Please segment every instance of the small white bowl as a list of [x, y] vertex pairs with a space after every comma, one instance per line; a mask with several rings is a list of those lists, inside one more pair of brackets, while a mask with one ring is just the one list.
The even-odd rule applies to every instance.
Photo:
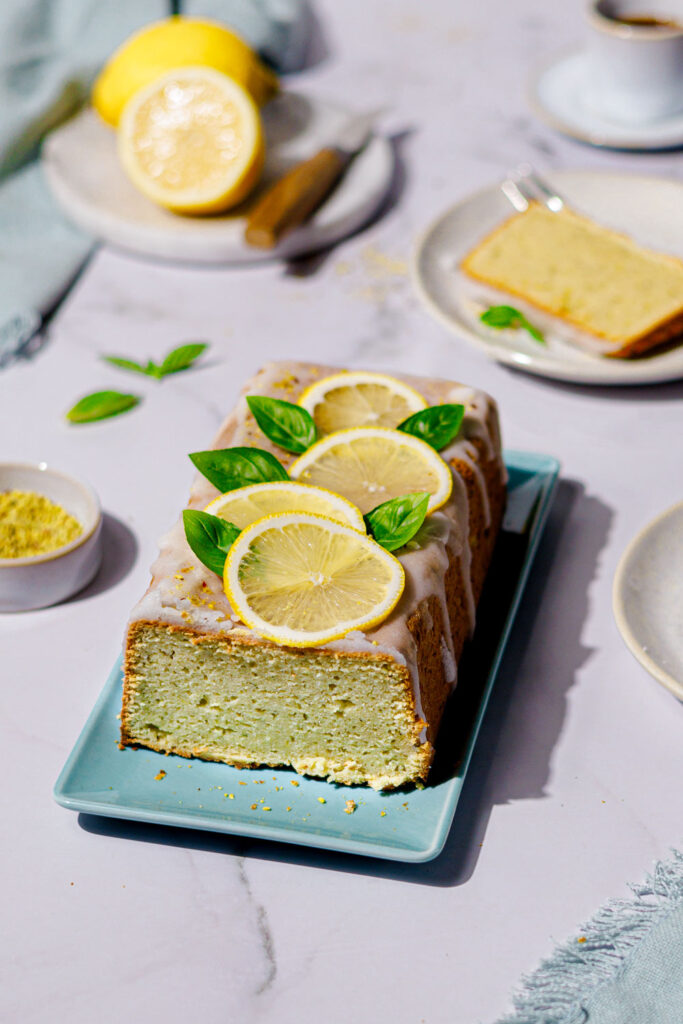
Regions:
[[0, 558], [0, 612], [15, 612], [42, 608], [60, 602], [85, 587], [94, 577], [100, 566], [102, 558], [102, 516], [98, 498], [90, 487], [77, 479], [51, 469], [45, 464], [0, 463], [0, 492], [11, 490], [31, 491], [43, 495], [60, 506], [76, 518], [83, 528], [82, 533], [70, 543], [53, 551], [31, 557], [11, 558]]

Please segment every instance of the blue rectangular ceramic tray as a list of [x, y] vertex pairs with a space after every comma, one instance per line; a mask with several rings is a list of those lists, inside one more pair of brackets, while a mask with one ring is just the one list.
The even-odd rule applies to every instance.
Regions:
[[[55, 799], [64, 807], [85, 813], [255, 837], [407, 862], [429, 861], [441, 852], [449, 832], [483, 716], [552, 499], [559, 468], [555, 458], [533, 453], [507, 450], [505, 458], [509, 474], [509, 501], [503, 528], [479, 610], [477, 631], [460, 666], [460, 681], [447, 710], [437, 745], [437, 758], [426, 788], [379, 793], [365, 787], [343, 787], [299, 776], [291, 770], [240, 770], [221, 764], [158, 754], [148, 750], [117, 747], [122, 679], [121, 661], [115, 666], [54, 788]], [[354, 813], [344, 812], [349, 799], [357, 804]]]

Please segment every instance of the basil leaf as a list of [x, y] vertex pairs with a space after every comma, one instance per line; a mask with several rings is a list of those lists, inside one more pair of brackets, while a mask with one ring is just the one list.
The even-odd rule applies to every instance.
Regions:
[[463, 404], [442, 404], [418, 411], [407, 418], [398, 426], [398, 430], [417, 437], [423, 440], [438, 451], [448, 446], [456, 438], [464, 417], [465, 409]]
[[544, 336], [541, 331], [529, 322], [522, 312], [510, 306], [504, 305], [491, 306], [490, 308], [480, 314], [481, 321], [490, 327], [497, 329], [509, 328], [524, 329], [537, 341], [542, 344], [546, 344]]
[[147, 366], [125, 358], [112, 356], [102, 356], [103, 361], [120, 368], [147, 375], [149, 372], [149, 363]]
[[65, 414], [68, 421], [72, 423], [82, 423], [93, 422], [120, 414], [136, 406], [141, 400], [138, 396], [114, 391], [99, 391], [87, 395], [82, 398]]
[[311, 415], [301, 407], [283, 400], [259, 396], [247, 396], [247, 403], [261, 430], [271, 441], [287, 451], [297, 454], [303, 454], [317, 439], [317, 431]]
[[419, 530], [426, 516], [430, 497], [429, 492], [419, 492], [395, 498], [381, 504], [364, 516], [364, 520], [369, 531], [378, 543], [388, 551], [393, 551], [405, 545]]
[[230, 491], [250, 484], [289, 479], [288, 473], [274, 455], [260, 448], [242, 447], [235, 447], [221, 450], [213, 450], [191, 453], [189, 457], [200, 472], [222, 493]]
[[190, 367], [196, 360], [209, 346], [204, 343], [194, 343], [180, 346], [168, 353], [159, 367], [160, 377], [181, 371]]
[[183, 513], [183, 521], [186, 538], [190, 547], [197, 557], [212, 571], [222, 576], [227, 553], [241, 531], [230, 522], [202, 511], [186, 509]]

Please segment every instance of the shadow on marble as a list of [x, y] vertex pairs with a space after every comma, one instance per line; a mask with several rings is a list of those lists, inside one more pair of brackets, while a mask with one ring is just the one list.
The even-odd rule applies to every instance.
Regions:
[[356, 230], [328, 247], [287, 261], [284, 265], [284, 273], [285, 277], [306, 278], [313, 276], [326, 262], [341, 242], [362, 234], [372, 227], [398, 205], [405, 191], [407, 178], [406, 163], [403, 152], [406, 143], [415, 131], [411, 128], [387, 136], [393, 152], [393, 168], [392, 179], [384, 199], [371, 218]]
[[103, 561], [98, 573], [89, 585], [68, 600], [68, 604], [91, 598], [104, 592], [117, 584], [128, 575], [137, 560], [138, 544], [136, 537], [127, 525], [109, 513], [103, 512]]
[[[545, 796], [553, 750], [561, 734], [569, 691], [575, 683], [577, 674], [594, 652], [580, 641], [588, 611], [590, 586], [613, 519], [613, 512], [597, 498], [585, 494], [582, 484], [563, 478], [557, 492], [476, 745], [454, 821], [445, 849], [435, 860], [419, 866], [253, 839], [79, 814], [79, 824], [86, 832], [117, 838], [290, 863], [317, 869], [349, 872], [425, 885], [448, 886], [466, 884], [475, 869], [493, 808], [519, 799], [541, 799]], [[434, 768], [434, 781], [455, 771], [481, 695], [476, 687], [460, 686], [459, 701], [451, 704], [446, 731], [454, 738], [448, 751], [441, 751]], [[482, 656], [474, 643], [468, 657], [473, 660]], [[505, 607], [505, 599], [489, 595], [489, 599]], [[462, 660], [462, 675], [467, 674], [467, 661]], [[486, 672], [477, 672], [483, 687]], [[486, 645], [486, 634], [479, 643]]]

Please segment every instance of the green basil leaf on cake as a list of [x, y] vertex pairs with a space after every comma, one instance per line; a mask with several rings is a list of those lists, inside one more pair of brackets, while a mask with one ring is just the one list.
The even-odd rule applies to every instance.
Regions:
[[118, 415], [127, 411], [138, 405], [141, 400], [139, 396], [106, 390], [95, 392], [87, 395], [80, 399], [66, 414], [66, 419], [71, 423], [77, 424], [93, 422]]
[[480, 314], [480, 320], [489, 327], [496, 329], [504, 329], [508, 328], [525, 330], [537, 341], [542, 344], [546, 344], [544, 334], [532, 324], [522, 312], [511, 306], [505, 305], [497, 305], [489, 308]]
[[438, 451], [448, 446], [456, 437], [460, 429], [464, 417], [465, 409], [463, 404], [446, 404], [432, 406], [414, 413], [402, 422], [397, 429], [405, 433], [418, 437]]
[[149, 374], [149, 364], [145, 365], [126, 358], [114, 356], [103, 356], [102, 360], [116, 367], [145, 375]]
[[317, 439], [317, 431], [312, 416], [303, 408], [288, 401], [260, 396], [247, 396], [247, 403], [260, 429], [272, 442], [287, 451], [296, 454], [303, 454]]
[[222, 577], [226, 558], [231, 546], [239, 535], [240, 531], [234, 524], [203, 511], [186, 509], [183, 513], [183, 522], [187, 541], [194, 554], [212, 571]]
[[159, 367], [160, 375], [164, 376], [190, 368], [209, 346], [205, 343], [193, 343], [180, 346], [167, 354]]
[[254, 447], [232, 447], [234, 448], [211, 450], [192, 453], [188, 455], [196, 467], [222, 494], [247, 485], [289, 479], [288, 473], [276, 457], [266, 450]]
[[379, 505], [363, 517], [369, 532], [380, 545], [389, 551], [394, 551], [408, 543], [420, 529], [426, 517], [430, 496], [429, 492], [417, 492], [392, 499]]

